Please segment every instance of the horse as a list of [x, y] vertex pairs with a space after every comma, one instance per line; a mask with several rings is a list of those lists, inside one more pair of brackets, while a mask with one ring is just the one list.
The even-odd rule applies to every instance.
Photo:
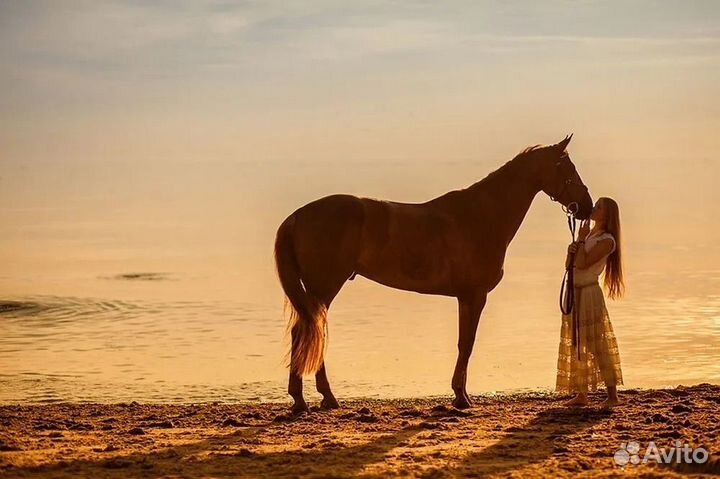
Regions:
[[359, 275], [388, 287], [425, 294], [442, 295], [457, 298], [459, 315], [458, 356], [451, 383], [454, 394], [453, 406], [460, 409], [472, 407], [466, 390], [467, 368], [474, 344], [478, 323], [488, 295], [501, 281], [506, 252], [536, 195], [541, 191], [574, 212], [578, 219], [587, 219], [594, 203], [567, 151], [572, 134], [555, 144], [546, 146], [537, 145], [527, 148], [483, 179], [466, 188], [449, 192], [423, 203], [404, 203], [338, 194], [325, 197], [306, 204], [289, 215], [278, 228], [274, 248], [276, 266], [289, 314], [288, 327], [290, 334], [288, 394], [293, 398], [292, 414], [307, 411], [308, 406], [303, 396], [303, 376], [315, 373], [317, 391], [322, 395], [321, 408], [332, 409], [340, 407], [328, 381], [324, 358], [328, 309], [346, 281]]

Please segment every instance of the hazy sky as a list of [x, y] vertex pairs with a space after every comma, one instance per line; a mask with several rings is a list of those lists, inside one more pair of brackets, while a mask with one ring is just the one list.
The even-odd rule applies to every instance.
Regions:
[[2, 162], [66, 158], [248, 160], [303, 158], [467, 158], [489, 153], [503, 159], [527, 144], [554, 141], [572, 130], [588, 153], [675, 158], [678, 154], [717, 158], [720, 140], [720, 3], [713, 1], [570, 1], [348, 2], [2, 1], [0, 5], [0, 134]]

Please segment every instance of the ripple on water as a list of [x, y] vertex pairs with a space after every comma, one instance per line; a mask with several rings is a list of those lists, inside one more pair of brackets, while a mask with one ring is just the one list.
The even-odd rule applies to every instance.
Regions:
[[[0, 358], [4, 367], [0, 379], [0, 403], [54, 401], [58, 400], [114, 402], [128, 400], [168, 402], [240, 401], [255, 397], [271, 400], [285, 400], [284, 372], [281, 359], [286, 344], [285, 329], [275, 304], [268, 307], [230, 302], [192, 301], [128, 301], [74, 297], [36, 296], [0, 301]], [[613, 323], [621, 343], [624, 371], [633, 385], [652, 387], [662, 382], [717, 377], [717, 343], [720, 336], [720, 286], [706, 279], [695, 287], [678, 290], [665, 288], [659, 295], [655, 286], [612, 307]], [[382, 396], [419, 394], [438, 381], [445, 385], [447, 370], [406, 372], [407, 365], [388, 355], [383, 377], [397, 377], [397, 382], [383, 387], [380, 377], [366, 383], [356, 378], [344, 385], [338, 372], [337, 393], [345, 396], [375, 394]], [[337, 312], [345, 322], [344, 345], [365, 344], [388, 336], [362, 325], [384, 324], [401, 309], [370, 306], [366, 308], [346, 308]], [[509, 371], [520, 371], [510, 351], [502, 351], [498, 360], [506, 366], [496, 373], [488, 369], [480, 373], [502, 384]], [[342, 358], [343, 375], [366, 359], [357, 353], [374, 349], [334, 349]], [[411, 336], [428, 351], [438, 352], [437, 342], [430, 332]], [[547, 372], [531, 364], [532, 373], [553, 375], [551, 360]]]
[[103, 278], [106, 279], [121, 280], [130, 281], [157, 281], [170, 280], [172, 276], [168, 273], [158, 272], [131, 272], [129, 273], [122, 273]]
[[0, 315], [4, 315], [6, 314], [10, 315], [15, 314], [29, 314], [38, 311], [40, 307], [40, 305], [36, 303], [27, 301], [0, 301]]
[[[128, 388], [123, 393], [136, 400], [150, 399], [165, 400], [175, 395], [184, 399], [200, 400], [218, 396], [215, 389], [202, 385], [194, 394], [186, 395], [187, 385], [177, 385], [177, 380], [200, 384], [210, 377], [217, 381], [216, 364], [229, 365], [225, 360], [229, 351], [242, 350], [261, 356], [268, 343], [258, 344], [258, 332], [275, 327], [281, 335], [283, 325], [266, 319], [271, 316], [260, 307], [231, 302], [188, 301], [172, 302], [126, 301], [76, 297], [35, 296], [0, 301], [0, 324], [4, 327], [0, 339], [0, 356], [5, 366], [0, 381], [0, 403], [11, 401], [46, 402], [60, 400], [118, 400], [119, 389]], [[233, 361], [231, 365], [242, 375], [243, 362]], [[239, 317], [244, 323], [240, 328], [234, 320]], [[223, 372], [225, 378], [234, 376], [232, 372]], [[247, 311], [257, 312], [249, 318]], [[186, 377], [190, 368], [194, 376]], [[239, 398], [236, 390], [232, 398]]]

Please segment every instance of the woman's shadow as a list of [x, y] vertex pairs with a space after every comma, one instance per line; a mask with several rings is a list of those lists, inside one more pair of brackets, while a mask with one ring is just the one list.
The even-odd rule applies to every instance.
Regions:
[[467, 476], [474, 477], [507, 472], [541, 462], [556, 454], [561, 455], [569, 452], [573, 436], [608, 418], [612, 412], [600, 410], [555, 407], [542, 411], [523, 426], [507, 428], [509, 433], [492, 445], [477, 452], [468, 454], [454, 467], [449, 472], [454, 476]]

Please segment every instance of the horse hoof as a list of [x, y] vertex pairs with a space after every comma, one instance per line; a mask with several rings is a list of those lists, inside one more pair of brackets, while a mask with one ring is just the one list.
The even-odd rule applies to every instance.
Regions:
[[320, 405], [322, 409], [330, 410], [331, 409], [336, 409], [340, 408], [339, 402], [338, 402], [336, 398], [331, 396], [327, 398], [323, 398]]
[[470, 401], [467, 397], [461, 396], [463, 397], [457, 397], [453, 400], [452, 405], [457, 409], [467, 409], [471, 407], [472, 407], [472, 405]]

